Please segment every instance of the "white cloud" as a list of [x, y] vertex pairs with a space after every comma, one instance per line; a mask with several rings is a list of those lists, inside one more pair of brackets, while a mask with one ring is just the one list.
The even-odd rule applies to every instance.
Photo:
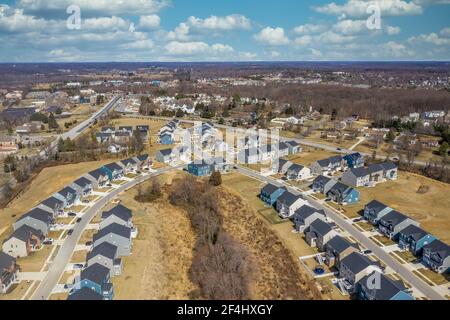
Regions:
[[386, 33], [389, 35], [396, 35], [400, 33], [401, 31], [400, 27], [394, 26], [387, 26], [385, 29]]
[[167, 36], [169, 40], [186, 41], [190, 40], [189, 31], [190, 33], [190, 28], [187, 24], [183, 22], [184, 23], [180, 23], [174, 30], [169, 32]]
[[222, 44], [215, 44], [211, 46], [204, 42], [184, 42], [172, 41], [165, 46], [168, 55], [181, 56], [210, 55], [214, 56], [233, 52], [234, 50], [231, 46]]
[[441, 37], [436, 33], [432, 33], [428, 34], [424, 34], [414, 37], [408, 38], [408, 42], [415, 44], [413, 43], [421, 43], [419, 42], [432, 44], [438, 46], [446, 46], [450, 45], [450, 38], [447, 38]]
[[128, 30], [130, 27], [130, 22], [124, 19], [119, 17], [114, 16], [112, 17], [105, 17], [93, 18], [85, 19], [80, 22], [82, 22], [81, 26], [82, 30], [97, 31], [105, 31]]
[[375, 4], [379, 5], [382, 16], [393, 16], [416, 15], [423, 13], [423, 8], [418, 4], [401, 0], [349, 0], [341, 5], [334, 2], [321, 6], [314, 7], [314, 10], [320, 13], [338, 16], [349, 17], [357, 17], [368, 16], [372, 13], [367, 13], [367, 10], [370, 4]]
[[225, 16], [223, 17], [213, 16], [203, 19], [192, 16], [187, 19], [187, 24], [194, 29], [199, 30], [215, 30], [226, 31], [242, 29], [243, 30], [247, 30], [251, 29], [251, 21], [246, 17], [242, 15], [236, 14]]
[[154, 42], [150, 39], [144, 39], [146, 40], [141, 40], [135, 41], [131, 43], [123, 45], [122, 47], [125, 49], [150, 49], [154, 48]]
[[319, 24], [318, 25], [312, 24], [304, 24], [306, 25], [301, 25], [294, 28], [294, 33], [299, 34], [310, 34], [323, 32], [326, 30], [327, 26]]
[[296, 45], [303, 46], [307, 46], [311, 44], [313, 40], [313, 37], [309, 35], [304, 35], [306, 36], [302, 36], [295, 39], [294, 42]]
[[253, 60], [259, 56], [255, 53], [249, 52], [240, 52], [239, 55], [240, 59], [245, 60]]
[[151, 15], [143, 16], [140, 17], [139, 22], [139, 28], [142, 29], [147, 30], [151, 30], [159, 28], [161, 19], [160, 18], [158, 15], [154, 14]]
[[339, 44], [352, 41], [356, 38], [353, 36], [342, 35], [332, 31], [328, 31], [319, 35], [316, 40], [321, 43], [326, 44]]
[[270, 27], [267, 27], [263, 29], [257, 34], [254, 37], [257, 41], [267, 45], [274, 46], [278, 46], [285, 45], [289, 43], [289, 40], [287, 36], [286, 36], [283, 28], [279, 27], [274, 28]]
[[13, 32], [23, 32], [45, 30], [55, 28], [59, 23], [59, 27], [62, 27], [62, 23], [52, 20], [46, 20], [42, 18], [38, 18], [28, 15], [24, 14], [23, 9], [16, 9], [12, 8], [7, 5], [0, 5], [0, 31]]
[[446, 28], [445, 28], [440, 31], [440, 34], [443, 36], [450, 37], [450, 27]]
[[350, 35], [364, 33], [369, 31], [368, 27], [367, 26], [366, 20], [351, 20], [347, 19], [345, 20], [341, 20], [336, 23], [333, 27], [334, 31], [346, 35]]

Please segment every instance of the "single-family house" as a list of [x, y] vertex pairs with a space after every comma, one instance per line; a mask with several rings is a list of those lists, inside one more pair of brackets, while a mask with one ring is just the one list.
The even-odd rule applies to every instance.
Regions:
[[118, 255], [118, 251], [117, 247], [107, 242], [104, 242], [97, 246], [92, 249], [92, 251], [88, 252], [87, 257], [87, 265], [88, 267], [95, 264], [99, 264], [106, 267], [110, 270], [110, 276], [112, 277], [121, 275], [123, 270], [123, 266], [122, 259], [120, 259]]
[[357, 168], [364, 167], [365, 162], [364, 158], [361, 154], [357, 152], [357, 153], [350, 154], [343, 157], [343, 158], [345, 161], [348, 168]]
[[65, 215], [64, 209], [66, 208], [66, 202], [55, 196], [53, 196], [46, 199], [39, 204], [38, 207], [39, 208], [51, 213], [54, 218]]
[[2, 248], [3, 252], [7, 254], [16, 258], [27, 257], [30, 253], [35, 251], [41, 248], [43, 241], [45, 237], [40, 230], [35, 229], [30, 227], [26, 225], [21, 226], [21, 227], [14, 231], [12, 235], [4, 241]]
[[106, 187], [108, 183], [108, 175], [105, 171], [100, 168], [89, 172], [85, 177], [90, 180], [91, 180], [93, 184], [92, 185], [94, 189], [98, 189]]
[[379, 220], [385, 215], [393, 210], [393, 209], [382, 203], [376, 200], [373, 200], [365, 206], [364, 211], [364, 218], [374, 225], [377, 225]]
[[115, 127], [110, 126], [108, 127], [103, 127], [101, 128], [101, 132], [104, 133], [114, 134], [116, 130], [115, 131]]
[[298, 209], [295, 213], [293, 217], [294, 225], [296, 232], [303, 232], [309, 228], [312, 222], [318, 219], [326, 222], [326, 216], [324, 210], [318, 210], [308, 205], [304, 205]]
[[423, 247], [423, 251], [422, 260], [429, 268], [438, 273], [445, 273], [449, 271], [450, 265], [450, 246], [447, 244], [439, 240], [436, 240]]
[[415, 225], [411, 224], [399, 232], [399, 246], [404, 249], [411, 251], [415, 256], [422, 256], [423, 247], [429, 244], [435, 240], [437, 240], [437, 238], [421, 228]]
[[136, 162], [138, 165], [138, 171], [148, 170], [152, 166], [152, 162], [148, 154], [143, 154], [133, 158]]
[[16, 258], [13, 257], [3, 252], [0, 252], [0, 294], [6, 294], [14, 283], [17, 281], [17, 275], [19, 268], [16, 262]]
[[[377, 271], [373, 271], [376, 272], [364, 277], [359, 281], [357, 290], [358, 298], [362, 300], [382, 301], [395, 300], [415, 300], [413, 296], [409, 293], [407, 289], [401, 280], [394, 280]], [[373, 279], [379, 279], [378, 285], [374, 285]]]
[[377, 262], [373, 261], [366, 256], [356, 252], [351, 253], [340, 261], [339, 270], [339, 277], [343, 279], [345, 287], [350, 294], [357, 292], [358, 288], [357, 283], [362, 279], [375, 271], [381, 271], [379, 266]]
[[66, 187], [59, 191], [53, 196], [63, 201], [64, 203], [64, 208], [69, 208], [72, 206], [79, 204], [81, 195], [82, 194], [75, 189], [69, 186], [66, 186]]
[[393, 240], [397, 240], [400, 232], [405, 228], [410, 225], [414, 225], [419, 226], [419, 223], [415, 221], [401, 213], [397, 211], [393, 210], [388, 213], [381, 218], [378, 223], [378, 228], [381, 233]]
[[313, 181], [312, 188], [314, 192], [319, 192], [325, 194], [330, 190], [333, 185], [337, 183], [337, 181], [325, 176], [321, 175], [320, 175]]
[[289, 168], [289, 167], [293, 165], [293, 163], [287, 160], [283, 159], [278, 159], [278, 161], [274, 161], [273, 166], [273, 172], [279, 173], [282, 174], [286, 174]]
[[398, 176], [398, 167], [395, 163], [388, 161], [387, 162], [381, 163], [381, 165], [383, 168], [383, 178], [387, 180], [396, 180]]
[[306, 202], [302, 197], [298, 195], [294, 195], [294, 194], [288, 191], [287, 191], [282, 194], [282, 195], [278, 197], [276, 204], [276, 209], [279, 214], [281, 218], [286, 219], [292, 217], [297, 209], [306, 204]]
[[361, 187], [368, 186], [370, 183], [370, 177], [371, 177], [369, 172], [366, 168], [362, 167], [353, 167], [344, 173], [341, 179], [342, 182], [353, 187]]
[[103, 212], [101, 217], [100, 228], [101, 229], [105, 228], [110, 225], [115, 223], [129, 228], [133, 228], [132, 217], [132, 211], [123, 205], [119, 204], [108, 211]]
[[103, 143], [112, 142], [113, 140], [113, 134], [105, 132], [99, 132], [97, 133], [96, 134], [96, 139], [98, 143]]
[[71, 185], [73, 189], [77, 190], [80, 195], [84, 197], [88, 196], [92, 193], [93, 187], [93, 182], [85, 177], [82, 177], [78, 179], [74, 181], [75, 182]]
[[259, 162], [260, 156], [259, 157], [260, 150], [256, 148], [248, 148], [250, 149], [245, 149], [240, 151], [238, 154], [238, 159], [239, 163], [248, 164], [255, 164]]
[[173, 150], [171, 149], [162, 149], [164, 150], [159, 150], [156, 154], [156, 160], [159, 162], [167, 164], [171, 163], [173, 160]]
[[127, 158], [129, 159], [125, 159], [119, 162], [119, 165], [123, 167], [124, 173], [124, 174], [135, 173], [138, 171], [138, 164], [134, 158]]
[[97, 246], [104, 242], [107, 242], [114, 245], [118, 248], [118, 254], [120, 257], [125, 256], [129, 256], [131, 253], [131, 228], [115, 223], [113, 223], [104, 228], [100, 230], [95, 234], [93, 238], [94, 246]]
[[359, 202], [360, 198], [360, 192], [356, 189], [340, 182], [335, 183], [325, 195], [333, 201], [340, 204], [345, 205], [353, 204]]
[[118, 180], [122, 178], [124, 173], [124, 169], [118, 164], [114, 162], [109, 164], [104, 165], [101, 169], [107, 174], [109, 181], [113, 181]]
[[358, 246], [347, 239], [338, 235], [337, 235], [330, 239], [327, 243], [325, 247], [325, 263], [330, 267], [339, 267], [340, 263], [343, 259], [349, 255], [354, 252], [358, 252]]
[[381, 182], [383, 182], [384, 173], [384, 169], [382, 165], [380, 164], [370, 164], [367, 169], [367, 170], [370, 175], [370, 182], [373, 184], [377, 184]]
[[311, 178], [312, 177], [311, 172], [311, 170], [307, 167], [297, 164], [292, 164], [287, 171], [286, 175], [288, 180], [306, 180]]
[[103, 295], [102, 295], [91, 289], [87, 287], [83, 287], [82, 289], [74, 291], [74, 292], [70, 294], [67, 300], [76, 301], [100, 301], [105, 300]]
[[118, 131], [123, 132], [127, 132], [130, 136], [133, 132], [133, 127], [131, 126], [119, 126]]
[[13, 225], [14, 230], [17, 230], [24, 225], [28, 226], [34, 229], [39, 230], [46, 236], [49, 233], [50, 229], [54, 224], [54, 219], [53, 214], [47, 211], [43, 210], [39, 208], [35, 208], [30, 211], [17, 220]]
[[276, 203], [278, 199], [283, 193], [287, 191], [286, 187], [281, 187], [273, 185], [274, 184], [269, 183], [262, 188], [259, 196], [261, 200], [267, 204], [268, 205], [272, 206]]
[[320, 251], [324, 250], [326, 244], [330, 240], [337, 234], [332, 225], [320, 219], [317, 219], [311, 223], [308, 230], [305, 234], [305, 239], [308, 244], [312, 247], [317, 247]]
[[161, 136], [160, 134], [159, 140], [160, 144], [166, 145], [170, 145], [174, 144], [173, 137], [173, 135], [172, 134], [168, 132], [164, 132]]
[[333, 173], [337, 171], [342, 169], [343, 165], [343, 161], [342, 156], [337, 155], [339, 156], [334, 156], [326, 159], [315, 161], [311, 166], [311, 170], [314, 175], [332, 174]]
[[293, 141], [285, 141], [284, 143], [288, 146], [289, 150], [289, 155], [297, 154], [298, 153], [302, 152], [302, 149], [299, 143], [295, 141], [291, 140]]
[[278, 157], [284, 157], [289, 155], [289, 145], [287, 143], [283, 142], [279, 142], [278, 147]]
[[94, 264], [81, 271], [80, 279], [79, 283], [75, 283], [75, 287], [79, 290], [86, 288], [93, 290], [97, 293], [103, 296], [105, 300], [113, 300], [114, 294], [113, 287], [110, 280], [110, 270], [106, 267], [102, 265], [98, 264]]

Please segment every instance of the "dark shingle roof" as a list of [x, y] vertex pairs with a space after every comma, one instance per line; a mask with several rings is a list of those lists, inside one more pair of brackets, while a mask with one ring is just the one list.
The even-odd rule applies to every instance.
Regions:
[[119, 204], [110, 210], [102, 213], [102, 219], [105, 219], [112, 215], [114, 215], [120, 218], [121, 220], [126, 221], [130, 220], [132, 217], [132, 211], [124, 206]]
[[164, 150], [159, 150], [159, 154], [160, 153], [164, 156], [168, 156], [172, 154], [172, 149], [162, 149]]
[[372, 174], [378, 172], [383, 171], [383, 166], [382, 166], [379, 164], [373, 164], [369, 165], [367, 169], [370, 174]]
[[363, 167], [358, 167], [360, 168], [353, 168], [348, 171], [352, 172], [357, 178], [368, 176], [369, 174], [368, 170], [367, 169]]
[[33, 208], [32, 210], [22, 216], [18, 221], [20, 221], [28, 217], [45, 222], [46, 223], [50, 223], [52, 220], [52, 214], [46, 211], [39, 208]]
[[42, 204], [52, 209], [58, 208], [56, 207], [62, 208], [64, 204], [64, 202], [54, 197], [50, 197], [43, 201]]
[[284, 192], [278, 199], [279, 202], [285, 204], [286, 206], [290, 206], [296, 202], [296, 201], [302, 197], [295, 195], [288, 191], [286, 192]]
[[361, 253], [353, 252], [342, 260], [341, 263], [348, 267], [355, 275], [368, 267], [372, 265], [376, 265], [376, 263], [365, 256], [360, 254]]
[[80, 279], [83, 280], [87, 279], [97, 284], [103, 284], [106, 278], [107, 279], [108, 278], [110, 271], [108, 268], [102, 265], [96, 263], [92, 265], [81, 271], [81, 274]]
[[310, 228], [314, 229], [318, 234], [323, 236], [324, 235], [328, 234], [331, 230], [332, 232], [332, 226], [329, 224], [319, 219], [318, 219], [311, 223], [311, 224]]
[[408, 217], [401, 213], [397, 211], [393, 210], [388, 213], [381, 218], [381, 221], [388, 223], [394, 226], [395, 226], [401, 223], [407, 219], [408, 219]]
[[73, 183], [83, 188], [92, 184], [92, 182], [88, 179], [84, 177], [82, 177], [78, 179]]
[[122, 164], [126, 166], [129, 165], [135, 165], [136, 163], [136, 161], [134, 159], [130, 158], [126, 159], [125, 159], [121, 161]]
[[395, 281], [384, 275], [376, 271], [375, 272], [379, 274], [380, 284], [379, 289], [374, 288], [370, 288], [366, 285], [371, 282], [370, 281], [369, 277], [373, 276], [373, 273], [364, 277], [359, 282], [365, 292], [367, 292], [377, 300], [383, 301], [384, 300], [389, 300], [391, 299], [400, 292], [404, 291], [407, 289], [401, 281]]
[[428, 249], [435, 253], [436, 253], [443, 259], [444, 259], [450, 255], [450, 246], [447, 244], [439, 240], [436, 240], [425, 246], [424, 245], [424, 249]]
[[131, 229], [127, 227], [114, 223], [100, 230], [95, 234], [93, 238], [94, 242], [99, 239], [111, 233], [130, 239], [131, 237]]
[[83, 289], [78, 290], [71, 294], [68, 298], [68, 300], [77, 301], [95, 301], [104, 300], [102, 295], [99, 294], [95, 291], [89, 288], [85, 287], [81, 288]]
[[325, 185], [327, 183], [331, 180], [331, 178], [321, 175], [317, 177], [314, 181], [314, 183], [321, 183]]
[[303, 166], [298, 164], [294, 164], [290, 166], [288, 170], [289, 171], [293, 171], [297, 173], [297, 174], [306, 167]]
[[145, 154], [137, 156], [137, 159], [140, 161], [144, 161], [148, 160], [149, 156], [148, 154]]
[[406, 236], [410, 236], [416, 241], [417, 241], [430, 234], [421, 228], [415, 225], [409, 225], [400, 232], [402, 234]]
[[373, 210], [378, 213], [387, 208], [388, 208], [388, 206], [376, 200], [373, 200], [364, 207], [368, 208], [366, 209]]
[[95, 178], [95, 179], [99, 179], [101, 177], [105, 176], [105, 174], [101, 169], [101, 168], [94, 170], [89, 172], [88, 174]]
[[327, 242], [327, 248], [328, 246], [333, 249], [337, 252], [340, 253], [347, 249], [348, 248], [354, 246], [352, 243], [345, 238], [341, 237], [342, 236], [337, 235]]
[[123, 170], [121, 166], [114, 162], [112, 163], [108, 164], [107, 163], [104, 167], [112, 171], [116, 170], [120, 171]]
[[103, 256], [109, 259], [114, 260], [117, 256], [117, 247], [107, 242], [104, 242], [99, 245], [95, 247], [94, 248], [91, 252], [89, 252], [87, 256], [87, 260], [89, 260], [99, 255]]
[[301, 207], [295, 212], [294, 219], [297, 218], [301, 218], [305, 219], [314, 214], [314, 213], [318, 213], [324, 216], [325, 216], [325, 214], [323, 210], [318, 210], [308, 205], [305, 205]]
[[0, 251], [0, 273], [5, 269], [9, 269], [11, 266], [16, 260], [15, 258], [5, 253]]
[[270, 194], [274, 193], [275, 192], [281, 188], [281, 187], [276, 186], [270, 183], [266, 185], [262, 188], [261, 193]]
[[68, 186], [58, 192], [60, 194], [65, 197], [66, 197], [70, 194], [72, 194], [74, 197], [77, 193], [76, 190], [75, 190], [72, 188]]
[[381, 164], [381, 165], [384, 169], [385, 170], [391, 170], [396, 169], [399, 167], [396, 164], [390, 161], [388, 161]]
[[40, 238], [43, 236], [41, 231], [30, 227], [26, 225], [24, 225], [19, 228], [13, 232], [13, 234], [6, 240], [8, 240], [12, 238], [16, 238], [20, 240], [25, 242], [29, 240], [32, 235], [36, 236]]

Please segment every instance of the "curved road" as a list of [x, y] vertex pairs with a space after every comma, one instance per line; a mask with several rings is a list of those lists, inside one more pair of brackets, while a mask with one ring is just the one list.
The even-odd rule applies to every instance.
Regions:
[[127, 183], [114, 190], [106, 196], [98, 201], [90, 208], [84, 214], [80, 223], [75, 224], [72, 235], [67, 237], [62, 246], [60, 247], [56, 256], [51, 264], [49, 269], [45, 277], [33, 294], [30, 300], [46, 300], [51, 294], [65, 270], [75, 249], [75, 247], [89, 223], [100, 210], [114, 198], [121, 193], [151, 178], [183, 167], [181, 164], [180, 166], [161, 169], [153, 173], [143, 176], [138, 177], [134, 180]]

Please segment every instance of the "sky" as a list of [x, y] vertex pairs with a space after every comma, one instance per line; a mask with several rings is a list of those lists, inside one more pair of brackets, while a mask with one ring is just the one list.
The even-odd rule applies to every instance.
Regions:
[[0, 62], [42, 62], [171, 61], [367, 61], [379, 61], [450, 60], [450, 0], [214, 0], [0, 0]]

